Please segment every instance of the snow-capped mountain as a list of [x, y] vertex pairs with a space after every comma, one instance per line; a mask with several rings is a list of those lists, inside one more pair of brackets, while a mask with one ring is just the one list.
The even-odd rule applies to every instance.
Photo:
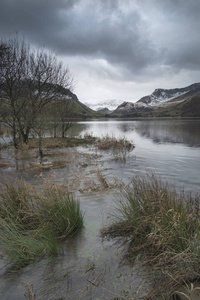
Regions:
[[152, 117], [157, 116], [161, 117], [163, 116], [167, 117], [174, 116], [199, 116], [200, 112], [199, 110], [200, 100], [200, 83], [196, 83], [186, 87], [182, 88], [168, 89], [157, 89], [150, 95], [140, 98], [136, 103], [128, 102], [124, 102], [120, 105], [117, 108], [112, 114], [116, 116], [143, 117]]
[[196, 83], [189, 86], [183, 88], [167, 89], [156, 89], [151, 95], [145, 96], [138, 100], [137, 103], [142, 103], [151, 106], [156, 106], [171, 100], [185, 95], [188, 93], [195, 93], [197, 90], [199, 93], [200, 89], [200, 83]]
[[113, 100], [108, 100], [102, 101], [95, 103], [96, 102], [92, 103], [83, 103], [86, 105], [90, 108], [94, 110], [99, 111], [106, 108], [111, 111], [115, 110], [122, 102], [123, 101], [119, 100], [111, 99]]
[[112, 113], [116, 114], [115, 113], [124, 115], [135, 114], [135, 115], [140, 114], [145, 112], [149, 112], [151, 111], [151, 107], [144, 103], [140, 103], [136, 102], [137, 103], [127, 102], [126, 101], [117, 107], [117, 109]]

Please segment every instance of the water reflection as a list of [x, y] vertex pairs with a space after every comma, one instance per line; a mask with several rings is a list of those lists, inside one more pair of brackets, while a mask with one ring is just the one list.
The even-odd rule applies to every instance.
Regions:
[[82, 135], [86, 132], [93, 133], [94, 136], [100, 136], [108, 134], [118, 137], [122, 137], [124, 136], [133, 142], [136, 146], [130, 155], [126, 165], [122, 168], [121, 166], [109, 162], [109, 167], [114, 173], [125, 181], [138, 174], [140, 175], [149, 172], [154, 172], [168, 182], [176, 185], [179, 189], [183, 188], [188, 191], [195, 192], [200, 190], [200, 176], [199, 172], [200, 168], [200, 120], [131, 120], [127, 121], [119, 120], [109, 120], [105, 121], [95, 121], [82, 123], [88, 126], [82, 130]]
[[155, 143], [181, 143], [189, 146], [194, 147], [200, 146], [200, 121], [196, 120], [192, 120], [188, 121], [184, 120], [157, 120], [150, 120], [148, 121], [138, 122], [135, 125], [135, 130], [142, 136], [151, 139]]
[[110, 134], [116, 136], [131, 136], [131, 133], [136, 132], [142, 137], [150, 139], [155, 143], [181, 143], [193, 147], [200, 147], [200, 120], [136, 120], [128, 121], [108, 120], [105, 121], [80, 122], [81, 127], [79, 127], [80, 131], [84, 132], [88, 131], [96, 135], [101, 135]]

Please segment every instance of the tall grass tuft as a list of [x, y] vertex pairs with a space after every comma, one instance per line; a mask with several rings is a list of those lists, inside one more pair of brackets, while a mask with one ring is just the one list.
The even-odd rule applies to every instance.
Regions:
[[113, 148], [120, 148], [133, 149], [134, 147], [134, 145], [126, 139], [124, 138], [120, 138], [118, 139], [113, 136], [111, 137], [108, 135], [102, 137], [97, 139], [96, 144], [98, 148], [99, 149], [103, 150], [107, 150]]
[[57, 255], [58, 249], [58, 245], [55, 238], [50, 234], [42, 237], [36, 232], [32, 232], [24, 230], [24, 227], [19, 224], [13, 220], [6, 220], [1, 219], [1, 249], [9, 258], [12, 267], [19, 269], [34, 261], [39, 259], [48, 255], [53, 256]]
[[120, 138], [118, 139], [113, 136], [111, 137], [108, 135], [106, 135], [96, 140], [96, 147], [100, 150], [111, 150], [111, 152], [113, 156], [116, 161], [120, 161], [125, 163], [126, 161], [127, 154], [134, 149], [134, 145], [129, 141], [125, 138]]
[[26, 184], [25, 182], [16, 180], [14, 183], [6, 183], [2, 188], [0, 195], [0, 217], [5, 220], [15, 220], [19, 224], [23, 225], [25, 229], [30, 229], [34, 228], [38, 222], [35, 212], [34, 201], [32, 193], [32, 189], [30, 185]]
[[48, 184], [45, 188], [44, 193], [38, 197], [36, 201], [37, 203], [37, 216], [44, 230], [50, 230], [53, 234], [55, 236], [60, 238], [64, 238], [75, 233], [79, 229], [83, 227], [83, 216], [80, 210], [79, 202], [75, 199], [73, 195], [70, 195], [64, 191], [57, 185], [52, 185]]
[[113, 223], [101, 231], [105, 235], [126, 237], [130, 258], [135, 259], [139, 253], [144, 261], [154, 266], [165, 275], [165, 286], [167, 286], [166, 276], [171, 284], [186, 281], [196, 275], [200, 276], [200, 271], [198, 268], [200, 261], [200, 231], [199, 208], [193, 204], [190, 196], [187, 196], [184, 192], [178, 193], [175, 189], [164, 183], [153, 175], [141, 178], [135, 177], [128, 186], [122, 185], [121, 192], [122, 197], [117, 206], [113, 216]]
[[0, 248], [9, 258], [14, 267], [20, 268], [37, 259], [48, 255], [52, 256], [56, 255], [59, 249], [57, 240], [73, 234], [83, 226], [83, 216], [81, 212], [79, 203], [73, 196], [62, 190], [58, 186], [49, 184], [42, 192], [38, 193], [22, 181], [16, 181], [18, 182], [6, 184], [2, 189], [0, 196], [0, 227], [1, 241]]

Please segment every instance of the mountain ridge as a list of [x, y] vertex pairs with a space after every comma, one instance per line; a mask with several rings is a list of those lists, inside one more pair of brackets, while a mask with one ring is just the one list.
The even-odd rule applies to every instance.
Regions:
[[200, 83], [195, 83], [184, 88], [164, 89], [156, 89], [152, 94], [145, 96], [141, 98], [135, 103], [131, 102], [124, 102], [116, 108], [116, 110], [111, 114], [112, 116], [135, 117], [196, 117], [200, 117]]
[[160, 89], [162, 88], [155, 89], [153, 93], [149, 95], [143, 97], [139, 99], [136, 103], [141, 103], [139, 102], [153, 106], [158, 105], [165, 102], [172, 100], [176, 98], [181, 97], [188, 93], [198, 91], [200, 92], [200, 83], [195, 83], [193, 84], [183, 88], [165, 89]]

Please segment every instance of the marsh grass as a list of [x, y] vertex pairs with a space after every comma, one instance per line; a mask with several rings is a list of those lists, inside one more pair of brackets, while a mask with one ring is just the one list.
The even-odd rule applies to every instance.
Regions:
[[[95, 139], [96, 138], [89, 138], [73, 137], [59, 138], [55, 138], [45, 137], [47, 138], [43, 138], [42, 141], [43, 148], [56, 148], [75, 147], [94, 143]], [[37, 148], [38, 143], [38, 139], [36, 138], [32, 138], [34, 139], [30, 139], [28, 144], [29, 146], [29, 148]]]
[[1, 249], [9, 258], [10, 263], [12, 264], [12, 268], [16, 268], [19, 269], [34, 261], [39, 259], [48, 255], [53, 256], [57, 254], [58, 250], [58, 245], [55, 238], [50, 233], [45, 235], [46, 236], [41, 237], [38, 230], [30, 231], [25, 230], [23, 226], [15, 221], [11, 219], [6, 221], [1, 218]]
[[[7, 162], [0, 162], [0, 168], [6, 168], [10, 167], [10, 164]], [[1, 145], [0, 148], [1, 150]]]
[[20, 180], [13, 183], [6, 183], [5, 186], [2, 186], [2, 190], [0, 194], [0, 217], [4, 220], [9, 222], [12, 220], [23, 226], [24, 228], [29, 229], [35, 228], [35, 223], [39, 223], [35, 214], [34, 200], [32, 193], [33, 191], [31, 186]]
[[[175, 189], [164, 183], [153, 175], [140, 178], [136, 176], [128, 186], [122, 185], [121, 190], [122, 197], [116, 207], [113, 217], [113, 222], [106, 228], [102, 230], [102, 234], [114, 237], [119, 236], [123, 237], [128, 247], [129, 258], [133, 260], [140, 255], [144, 264], [151, 265], [155, 271], [159, 273], [159, 278], [163, 278], [160, 282], [160, 288], [169, 292], [169, 286], [172, 291], [176, 285], [200, 276], [199, 270], [200, 256], [200, 230], [199, 207], [193, 203], [191, 197], [186, 195], [185, 192], [177, 193]], [[145, 298], [148, 299], [155, 299], [155, 292], [153, 298]]]
[[65, 238], [76, 233], [76, 231], [83, 227], [83, 216], [80, 210], [79, 202], [74, 197], [58, 186], [47, 183], [42, 192], [38, 193], [35, 189], [29, 186], [22, 181], [18, 181], [14, 183], [8, 183], [3, 186], [0, 197], [0, 219], [1, 223], [0, 227], [1, 237], [1, 242], [0, 249], [10, 260], [14, 267], [20, 268], [23, 267], [29, 263], [42, 257], [56, 255], [59, 250], [58, 239]]
[[83, 227], [83, 216], [80, 210], [80, 206], [78, 201], [74, 197], [74, 196], [67, 193], [57, 185], [47, 184], [43, 193], [37, 200], [37, 209], [38, 215], [37, 215], [39, 219], [43, 229], [47, 228], [49, 230], [53, 233], [53, 235], [60, 238], [64, 238], [73, 234], [79, 229]]
[[126, 161], [127, 156], [130, 151], [134, 149], [134, 145], [129, 141], [125, 138], [118, 138], [118, 139], [113, 136], [106, 135], [106, 136], [99, 138], [96, 141], [96, 147], [100, 150], [109, 151], [107, 150], [111, 151], [111, 152], [113, 156], [116, 161], [121, 161], [125, 163]]
[[133, 149], [134, 147], [134, 146], [131, 142], [124, 138], [120, 138], [118, 139], [113, 136], [111, 136], [107, 135], [97, 139], [96, 144], [98, 148], [98, 149], [103, 150], [107, 150], [113, 148], [113, 149], [120, 148]]

